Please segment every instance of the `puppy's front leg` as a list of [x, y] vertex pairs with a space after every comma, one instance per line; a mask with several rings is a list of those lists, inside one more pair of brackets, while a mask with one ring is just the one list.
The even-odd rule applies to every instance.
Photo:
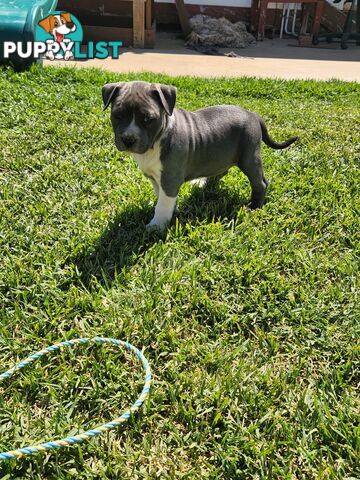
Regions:
[[155, 213], [153, 218], [146, 228], [158, 227], [156, 228], [163, 228], [171, 220], [174, 210], [176, 203], [177, 196], [173, 197], [167, 196], [163, 189], [160, 186], [159, 189], [158, 200], [155, 209]]
[[159, 186], [157, 182], [152, 178], [150, 178], [150, 181], [153, 187], [156, 197], [159, 198]]

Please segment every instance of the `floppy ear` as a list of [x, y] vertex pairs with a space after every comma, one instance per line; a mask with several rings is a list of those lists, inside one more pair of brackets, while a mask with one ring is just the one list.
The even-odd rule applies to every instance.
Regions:
[[67, 12], [63, 12], [59, 15], [64, 18], [67, 23], [70, 22], [71, 22], [71, 14]]
[[53, 27], [53, 17], [52, 15], [48, 15], [50, 16], [46, 17], [37, 23], [48, 33], [50, 33]]
[[113, 100], [114, 98], [119, 92], [124, 83], [125, 82], [116, 82], [118, 83], [113, 83], [105, 84], [102, 88], [102, 96], [104, 105], [103, 110], [105, 110]]
[[167, 85], [155, 84], [156, 93], [160, 99], [160, 101], [167, 115], [171, 116], [175, 107], [177, 91], [176, 87], [171, 86]]

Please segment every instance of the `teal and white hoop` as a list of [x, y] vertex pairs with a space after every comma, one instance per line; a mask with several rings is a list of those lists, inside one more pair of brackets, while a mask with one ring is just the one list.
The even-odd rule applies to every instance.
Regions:
[[22, 448], [10, 451], [0, 453], [0, 461], [5, 460], [22, 457], [77, 444], [115, 428], [128, 420], [131, 414], [136, 412], [141, 406], [149, 394], [151, 382], [151, 372], [148, 361], [140, 351], [129, 343], [111, 338], [96, 337], [92, 338], [80, 338], [61, 342], [43, 349], [28, 357], [18, 364], [7, 371], [0, 375], [0, 383], [31, 363], [48, 354], [55, 351], [60, 350], [65, 347], [69, 347], [89, 343], [112, 344], [119, 347], [124, 347], [128, 350], [136, 354], [142, 365], [145, 371], [144, 386], [140, 395], [130, 408], [124, 412], [121, 416], [105, 424], [84, 432], [77, 435]]

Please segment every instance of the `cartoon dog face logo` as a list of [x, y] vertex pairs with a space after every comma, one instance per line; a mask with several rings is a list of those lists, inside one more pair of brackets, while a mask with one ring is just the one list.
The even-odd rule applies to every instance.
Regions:
[[[46, 17], [37, 23], [43, 28], [43, 29], [53, 37], [53, 41], [59, 44], [64, 41], [65, 36], [76, 30], [76, 26], [71, 18], [71, 14], [66, 12], [61, 12], [60, 14], [50, 15]], [[52, 51], [48, 51], [46, 55], [49, 59], [53, 60], [55, 58], [63, 58], [66, 60], [73, 56], [71, 52], [65, 52], [65, 58], [60, 54], [55, 56]], [[65, 41], [69, 41], [68, 39]]]
[[46, 32], [51, 34], [56, 42], [60, 43], [64, 39], [65, 35], [76, 30], [76, 25], [72, 22], [70, 13], [64, 12], [60, 14], [50, 15], [39, 21], [39, 24]]

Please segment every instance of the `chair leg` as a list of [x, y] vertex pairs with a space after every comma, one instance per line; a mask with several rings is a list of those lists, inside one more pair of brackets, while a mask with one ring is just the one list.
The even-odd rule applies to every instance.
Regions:
[[315, 7], [315, 12], [312, 29], [312, 33], [315, 37], [316, 36], [319, 34], [321, 19], [324, 5], [324, 2], [321, 2], [317, 1]]

